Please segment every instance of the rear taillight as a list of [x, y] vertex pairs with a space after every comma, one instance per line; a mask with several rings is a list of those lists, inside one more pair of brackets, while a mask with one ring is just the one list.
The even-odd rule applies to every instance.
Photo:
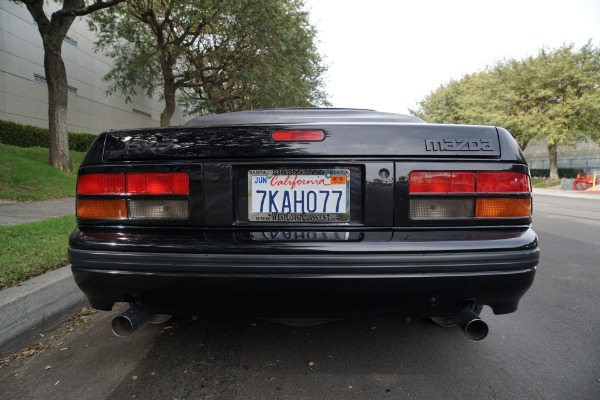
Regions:
[[77, 199], [77, 216], [81, 218], [100, 219], [127, 219], [127, 209], [125, 200], [101, 199]]
[[412, 171], [409, 176], [410, 209], [409, 214], [411, 219], [419, 220], [436, 219], [483, 219], [506, 218], [527, 218], [531, 216], [530, 180], [529, 175], [521, 172], [499, 171]]
[[475, 193], [475, 172], [469, 172], [429, 171], [415, 171], [410, 174], [410, 181], [409, 188], [411, 193]]
[[482, 198], [477, 199], [476, 208], [476, 218], [518, 218], [529, 217], [531, 214], [531, 199], [527, 198]]
[[429, 219], [433, 218], [450, 219], [460, 218], [458, 219], [472, 218], [474, 211], [474, 199], [456, 199], [437, 198], [433, 199], [411, 199], [410, 204], [410, 217], [413, 219]]
[[183, 219], [187, 218], [189, 213], [187, 200], [150, 200], [146, 199], [140, 200], [132, 200], [129, 201], [128, 214], [130, 219], [143, 219], [147, 218], [158, 219], [164, 218], [177, 219]]
[[95, 174], [89, 174], [80, 176], [77, 183], [77, 194], [96, 194], [100, 195], [115, 194], [121, 194], [125, 192], [125, 174], [121, 173], [120, 174], [112, 173], [99, 173]]
[[127, 176], [127, 193], [132, 194], [189, 194], [189, 176], [185, 173], [129, 173]]
[[[102, 219], [187, 219], [189, 215], [188, 198], [184, 199], [180, 197], [189, 195], [189, 177], [187, 173], [180, 172], [166, 173], [102, 173], [81, 175], [78, 180], [77, 187], [77, 214], [78, 218]], [[145, 195], [141, 198], [137, 198], [136, 195]], [[86, 195], [82, 199], [78, 195]], [[87, 195], [94, 196], [90, 199]], [[154, 198], [150, 196], [161, 196]], [[113, 198], [119, 196], [123, 198]]]
[[529, 176], [526, 174], [517, 172], [497, 171], [479, 171], [477, 174], [477, 193], [530, 193], [530, 183]]

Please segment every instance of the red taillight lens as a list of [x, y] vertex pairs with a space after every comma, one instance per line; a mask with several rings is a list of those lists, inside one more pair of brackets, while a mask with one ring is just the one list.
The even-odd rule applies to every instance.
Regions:
[[409, 177], [409, 193], [475, 193], [475, 172], [451, 171], [412, 171]]
[[134, 194], [189, 194], [189, 177], [187, 173], [129, 173], [127, 176], [127, 193]]
[[528, 193], [530, 189], [529, 175], [517, 172], [495, 171], [479, 171], [477, 174], [477, 193]]
[[100, 195], [105, 194], [120, 194], [125, 193], [125, 174], [121, 173], [114, 174], [112, 173], [99, 173], [95, 174], [80, 175], [77, 184], [77, 194], [96, 194]]
[[273, 141], [321, 141], [325, 139], [325, 133], [320, 130], [282, 130], [273, 132], [272, 137]]

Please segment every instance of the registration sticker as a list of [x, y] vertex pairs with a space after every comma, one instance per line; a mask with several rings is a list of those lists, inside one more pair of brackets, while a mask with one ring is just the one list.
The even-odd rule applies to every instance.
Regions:
[[331, 223], [348, 222], [350, 215], [350, 198], [349, 193], [350, 171], [346, 169], [273, 169], [269, 170], [249, 170], [248, 175], [248, 192], [249, 220], [258, 222], [319, 223]]

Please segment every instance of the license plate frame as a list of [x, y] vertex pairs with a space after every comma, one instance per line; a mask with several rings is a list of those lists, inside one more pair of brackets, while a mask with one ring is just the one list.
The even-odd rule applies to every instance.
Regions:
[[328, 168], [276, 168], [272, 169], [253, 169], [248, 171], [248, 218], [250, 222], [285, 224], [347, 224], [350, 220], [350, 170], [343, 168], [336, 169]]

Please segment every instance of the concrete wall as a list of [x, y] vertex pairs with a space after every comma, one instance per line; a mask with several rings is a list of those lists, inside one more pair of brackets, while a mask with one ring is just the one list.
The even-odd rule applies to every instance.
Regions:
[[[62, 53], [67, 73], [68, 83], [74, 93], [69, 92], [68, 105], [68, 129], [72, 132], [83, 132], [98, 133], [112, 128], [117, 129], [152, 127], [160, 125], [160, 114], [164, 106], [163, 102], [139, 94], [128, 104], [123, 96], [117, 95], [105, 96], [109, 83], [103, 80], [103, 76], [108, 73], [112, 65], [111, 59], [93, 52], [94, 33], [89, 31], [86, 21], [82, 18], [77, 18], [67, 34], [68, 39], [63, 42]], [[38, 81], [45, 77], [43, 62], [43, 50], [41, 38], [33, 19], [24, 5], [6, 1], [0, 1], [0, 119], [44, 127], [48, 125], [47, 98], [47, 85]], [[171, 121], [172, 125], [180, 125], [192, 117], [184, 117], [178, 109]], [[45, 6], [47, 15], [59, 6], [49, 1]]]

